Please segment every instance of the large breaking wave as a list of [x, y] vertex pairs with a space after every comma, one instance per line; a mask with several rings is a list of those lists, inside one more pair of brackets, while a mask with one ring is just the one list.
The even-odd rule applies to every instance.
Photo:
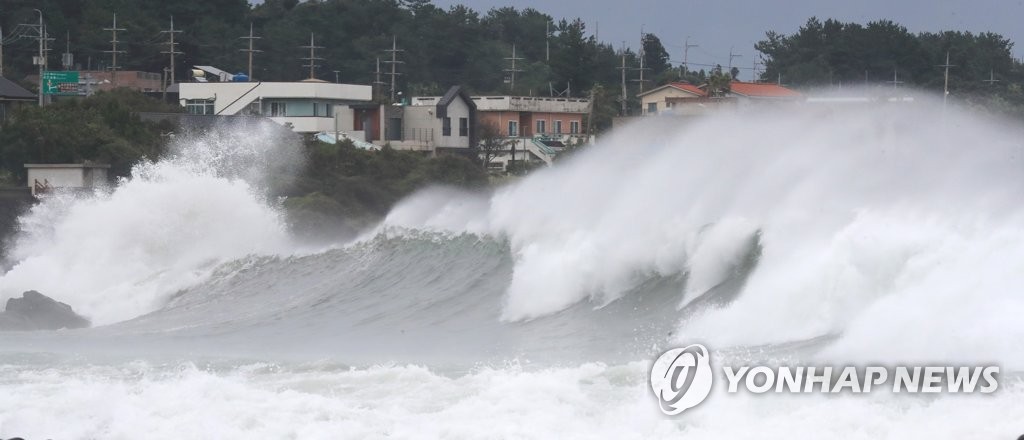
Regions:
[[[0, 334], [0, 436], [28, 435], [45, 438], [303, 437], [618, 438], [864, 438], [1007, 437], [1018, 434], [1012, 416], [1024, 406], [1019, 375], [1024, 363], [1024, 204], [1024, 144], [1020, 127], [919, 101], [915, 105], [749, 111], [684, 122], [653, 118], [628, 126], [565, 162], [485, 194], [431, 187], [404, 200], [376, 227], [350, 243], [324, 243], [324, 249], [312, 252], [291, 240], [276, 202], [265, 195], [268, 168], [297, 166], [298, 145], [265, 132], [229, 129], [181, 139], [167, 158], [137, 166], [131, 178], [89, 198], [51, 197], [22, 218], [14, 268], [0, 278], [0, 300], [34, 288], [74, 306], [102, 325], [88, 330]], [[661, 418], [646, 386], [647, 360], [669, 345], [707, 342], [720, 363], [951, 364], [996, 363], [1003, 367], [999, 394], [987, 396], [828, 395], [714, 396], [681, 419]]]
[[820, 355], [862, 360], [998, 360], [1010, 365], [1024, 364], [1024, 300], [1015, 290], [1024, 284], [1024, 235], [1021, 231], [1024, 164], [1018, 128], [918, 102], [912, 105], [841, 109], [809, 106], [784, 113], [751, 111], [686, 122], [654, 118], [620, 130], [571, 160], [489, 193], [469, 193], [443, 188], [426, 189], [404, 201], [377, 227], [351, 243], [337, 243], [328, 251], [299, 253], [290, 243], [275, 201], [265, 198], [261, 182], [268, 164], [294, 163], [296, 144], [236, 129], [180, 141], [169, 159], [141, 164], [110, 192], [85, 199], [51, 199], [25, 216], [16, 256], [21, 262], [0, 279], [0, 297], [35, 288], [71, 304], [102, 324], [133, 320], [74, 336], [168, 334], [186, 348], [205, 340], [240, 351], [267, 349], [372, 359], [450, 354], [486, 358], [545, 352], [600, 358], [613, 353], [634, 359], [667, 344], [698, 339], [719, 346], [756, 346], [820, 340]]

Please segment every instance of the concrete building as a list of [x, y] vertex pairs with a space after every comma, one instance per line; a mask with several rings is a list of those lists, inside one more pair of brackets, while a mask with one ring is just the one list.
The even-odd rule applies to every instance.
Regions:
[[1, 76], [0, 77], [0, 123], [5, 121], [9, 112], [13, 111], [16, 106], [35, 103], [37, 99], [37, 95], [19, 86], [13, 82]]
[[494, 124], [509, 138], [543, 136], [563, 138], [585, 136], [584, 115], [588, 113], [590, 108], [590, 100], [578, 98], [509, 96], [477, 96], [472, 98], [476, 104], [480, 117], [480, 124]]
[[31, 191], [33, 196], [38, 196], [57, 189], [63, 189], [76, 190], [89, 189], [106, 185], [108, 172], [110, 165], [104, 164], [84, 163], [86, 164], [24, 164], [27, 171], [27, 184]]
[[393, 106], [385, 108], [385, 141], [394, 148], [401, 149], [437, 152], [442, 151], [467, 151], [477, 143], [477, 130], [478, 116], [476, 104], [461, 86], [453, 86], [442, 97], [413, 97], [409, 106]]
[[[355, 110], [351, 107], [369, 103], [372, 98], [372, 86], [331, 83], [325, 81], [312, 79], [296, 82], [191, 82], [178, 84], [178, 96], [187, 113], [199, 115], [261, 115], [301, 133], [335, 132], [337, 126], [348, 127], [349, 116], [355, 118]], [[354, 111], [335, 119], [335, 109], [340, 106]]]

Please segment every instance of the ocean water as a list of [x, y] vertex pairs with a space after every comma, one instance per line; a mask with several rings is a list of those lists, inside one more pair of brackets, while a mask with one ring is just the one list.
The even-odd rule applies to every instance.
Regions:
[[[132, 177], [89, 197], [54, 197], [24, 215], [13, 255], [19, 262], [0, 278], [0, 301], [33, 288], [75, 307], [98, 325], [86, 330], [0, 334], [0, 437], [37, 438], [643, 438], [1014, 438], [1024, 432], [1024, 319], [1024, 143], [1021, 129], [1009, 123], [920, 100], [916, 104], [725, 114], [683, 124], [658, 117], [626, 127], [563, 163], [491, 192], [471, 193], [450, 188], [428, 188], [399, 203], [381, 224], [348, 243], [299, 244], [291, 238], [278, 201], [265, 196], [272, 176], [302, 168], [301, 146], [263, 130], [223, 127], [212, 134], [181, 136], [168, 157], [135, 167]], [[677, 417], [662, 416], [648, 385], [648, 365], [663, 350], [698, 342], [710, 347], [716, 364], [897, 365], [1000, 365], [1000, 389], [994, 394], [728, 394], [719, 380], [707, 401]]]

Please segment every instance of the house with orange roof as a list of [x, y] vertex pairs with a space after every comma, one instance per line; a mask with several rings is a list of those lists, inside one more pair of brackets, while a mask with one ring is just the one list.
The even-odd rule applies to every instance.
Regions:
[[700, 113], [700, 105], [710, 102], [706, 91], [695, 85], [685, 82], [672, 82], [636, 95], [641, 99], [642, 116], [649, 116], [668, 113], [675, 114], [685, 114]]
[[770, 83], [750, 82], [732, 81], [727, 96], [736, 98], [741, 101], [748, 100], [752, 101], [757, 100], [780, 101], [799, 101], [804, 99], [803, 94], [778, 84]]

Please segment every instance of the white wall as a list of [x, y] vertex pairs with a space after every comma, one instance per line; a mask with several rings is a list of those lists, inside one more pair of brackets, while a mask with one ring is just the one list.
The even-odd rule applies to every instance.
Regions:
[[106, 184], [107, 176], [107, 169], [95, 167], [67, 166], [55, 165], [51, 167], [41, 168], [31, 167], [27, 168], [27, 186], [34, 189], [36, 183], [45, 184], [52, 188], [90, 188]]
[[459, 136], [459, 122], [460, 118], [466, 118], [468, 124], [473, 122], [468, 120], [469, 116], [469, 106], [461, 99], [455, 99], [449, 105], [447, 109], [447, 115], [451, 120], [451, 136], [443, 136], [443, 121], [439, 119], [438, 124], [439, 128], [438, 133], [439, 139], [438, 146], [452, 148], [467, 148], [470, 146], [468, 132], [466, 136]]
[[179, 98], [183, 100], [206, 99], [214, 99], [215, 114], [228, 115], [238, 114], [248, 105], [257, 100], [277, 98], [288, 99], [304, 99], [366, 101], [372, 100], [372, 87], [361, 85], [313, 82], [215, 82], [211, 83], [179, 83]]

